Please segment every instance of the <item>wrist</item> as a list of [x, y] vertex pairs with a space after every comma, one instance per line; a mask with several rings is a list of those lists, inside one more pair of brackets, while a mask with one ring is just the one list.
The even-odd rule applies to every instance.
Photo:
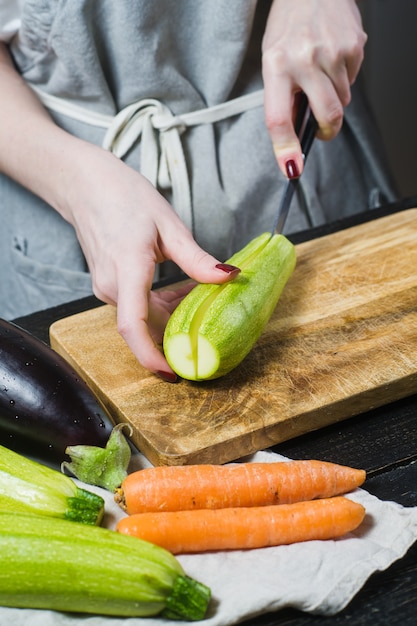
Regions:
[[[49, 157], [52, 163], [53, 181], [49, 189], [49, 197], [44, 198], [63, 218], [74, 225], [74, 213], [81, 205], [85, 208], [86, 200], [91, 196], [92, 188], [96, 188], [97, 163], [117, 158], [100, 147], [62, 131], [62, 137], [51, 147]], [[44, 193], [48, 193], [47, 188]]]

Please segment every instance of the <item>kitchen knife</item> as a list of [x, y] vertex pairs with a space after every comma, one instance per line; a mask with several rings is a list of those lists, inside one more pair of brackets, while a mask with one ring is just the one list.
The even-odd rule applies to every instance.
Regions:
[[[302, 94], [295, 126], [295, 129], [299, 137], [305, 165], [305, 163], [318, 127], [317, 122], [309, 106], [308, 100], [304, 93]], [[282, 233], [288, 214], [292, 198], [299, 182], [299, 178], [288, 179], [284, 191], [279, 207], [273, 229], [272, 234], [278, 234]]]

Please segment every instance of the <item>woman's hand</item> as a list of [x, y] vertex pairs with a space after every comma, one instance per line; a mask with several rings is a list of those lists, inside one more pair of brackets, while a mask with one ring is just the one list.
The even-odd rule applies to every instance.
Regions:
[[238, 272], [236, 268], [222, 264], [199, 247], [188, 230], [168, 203], [145, 178], [111, 154], [95, 146], [73, 139], [76, 144], [79, 166], [69, 165], [67, 177], [64, 172], [58, 204], [61, 213], [75, 228], [91, 273], [95, 295], [103, 301], [117, 306], [118, 330], [142, 365], [169, 381], [176, 381], [175, 376], [157, 345], [161, 342], [166, 324], [172, 311], [189, 290], [190, 286], [175, 291], [151, 292], [156, 265], [168, 259], [174, 261], [189, 276], [199, 282], [223, 283], [235, 277]]
[[263, 74], [265, 94], [265, 111], [266, 121], [278, 163], [283, 173], [290, 177], [301, 175], [303, 167], [303, 160], [299, 143], [293, 124], [297, 103], [297, 93], [304, 91], [319, 125], [317, 136], [325, 140], [332, 139], [340, 130], [343, 119], [343, 110], [350, 100], [350, 88], [356, 78], [362, 63], [367, 35], [363, 32], [361, 17], [355, 0], [273, 0], [263, 40]]

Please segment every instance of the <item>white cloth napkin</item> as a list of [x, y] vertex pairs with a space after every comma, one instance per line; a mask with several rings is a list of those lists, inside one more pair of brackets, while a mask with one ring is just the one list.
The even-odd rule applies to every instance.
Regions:
[[[207, 618], [199, 623], [205, 626], [230, 626], [258, 615], [288, 607], [315, 614], [332, 615], [342, 610], [361, 588], [372, 573], [385, 569], [404, 555], [417, 538], [417, 507], [404, 507], [394, 502], [382, 501], [362, 489], [358, 489], [348, 497], [365, 505], [367, 514], [360, 528], [343, 538], [332, 541], [314, 541], [272, 548], [193, 555], [182, 555], [178, 557], [187, 574], [209, 586], [212, 591], [212, 601]], [[12, 624], [16, 626], [161, 626], [169, 623], [184, 626], [190, 622], [172, 622], [158, 618], [130, 618], [126, 619], [97, 616], [86, 617], [50, 611], [0, 608], [0, 624]], [[117, 521], [124, 514], [114, 502], [111, 494], [87, 485], [106, 499], [106, 512], [104, 524], [112, 529]], [[269, 462], [288, 459], [264, 450], [252, 456], [251, 461]], [[147, 465], [147, 461], [138, 457], [133, 461], [138, 467]]]

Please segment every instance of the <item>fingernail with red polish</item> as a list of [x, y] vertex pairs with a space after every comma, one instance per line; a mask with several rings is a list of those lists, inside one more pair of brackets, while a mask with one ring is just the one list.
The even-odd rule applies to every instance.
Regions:
[[156, 374], [158, 376], [163, 380], [170, 383], [174, 383], [178, 382], [178, 377], [175, 373], [171, 372], [161, 371], [157, 371]]
[[232, 265], [224, 263], [220, 263], [215, 266], [215, 267], [220, 270], [230, 275], [240, 273], [240, 268], [238, 268]]
[[290, 159], [286, 161], [285, 166], [288, 178], [290, 179], [294, 179], [299, 177], [300, 175], [299, 170], [296, 163], [293, 159]]

